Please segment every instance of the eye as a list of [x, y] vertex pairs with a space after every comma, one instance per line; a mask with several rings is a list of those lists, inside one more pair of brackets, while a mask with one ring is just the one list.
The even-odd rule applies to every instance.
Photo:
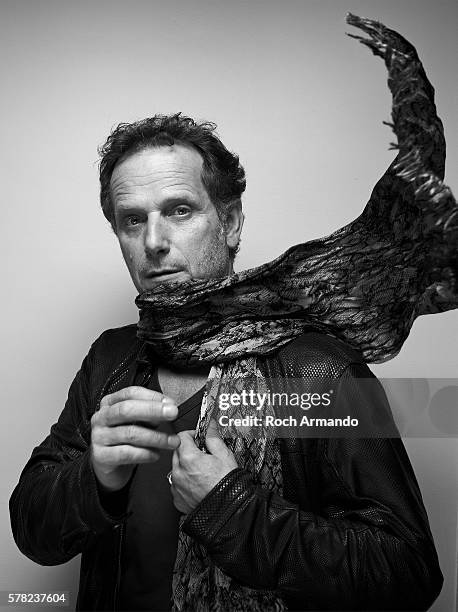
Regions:
[[135, 226], [139, 224], [140, 222], [140, 218], [136, 215], [129, 215], [124, 218], [124, 224], [129, 227]]
[[182, 217], [187, 215], [191, 212], [191, 208], [189, 206], [185, 205], [178, 205], [172, 209], [170, 215], [175, 216]]

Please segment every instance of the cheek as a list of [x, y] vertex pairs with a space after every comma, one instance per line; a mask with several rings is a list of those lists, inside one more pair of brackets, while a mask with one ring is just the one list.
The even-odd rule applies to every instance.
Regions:
[[200, 263], [201, 269], [209, 273], [209, 276], [225, 274], [228, 260], [228, 251], [223, 231], [221, 230], [214, 234], [210, 239], [202, 240], [200, 245], [198, 259]]
[[129, 267], [135, 264], [135, 262], [137, 259], [136, 255], [136, 251], [132, 244], [120, 241], [119, 240], [122, 254], [126, 263]]

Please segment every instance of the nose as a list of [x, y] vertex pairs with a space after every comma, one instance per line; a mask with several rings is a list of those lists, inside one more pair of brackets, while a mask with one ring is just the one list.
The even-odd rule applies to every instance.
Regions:
[[145, 250], [149, 255], [156, 256], [165, 254], [169, 252], [170, 248], [168, 233], [165, 221], [162, 217], [160, 212], [150, 213], [148, 218], [145, 239]]

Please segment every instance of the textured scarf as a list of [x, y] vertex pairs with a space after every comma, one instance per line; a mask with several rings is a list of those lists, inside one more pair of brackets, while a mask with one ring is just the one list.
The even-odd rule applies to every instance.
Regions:
[[[260, 389], [265, 382], [256, 364], [256, 356], [271, 353], [311, 327], [342, 340], [360, 352], [367, 362], [382, 362], [394, 357], [400, 350], [417, 316], [456, 308], [458, 304], [456, 277], [458, 270], [458, 206], [450, 190], [444, 183], [445, 143], [441, 121], [436, 114], [433, 88], [427, 79], [414, 47], [399, 34], [380, 23], [349, 14], [346, 21], [367, 33], [369, 38], [354, 36], [384, 60], [388, 70], [388, 84], [393, 97], [391, 126], [397, 138], [397, 157], [376, 185], [364, 210], [357, 219], [326, 237], [294, 246], [272, 262], [227, 278], [165, 285], [139, 296], [136, 301], [140, 311], [138, 334], [162, 363], [193, 365], [207, 363], [212, 365], [196, 433], [196, 444], [205, 449], [205, 436], [217, 391], [223, 391], [229, 380], [250, 380], [250, 388]], [[238, 584], [213, 564], [202, 547], [185, 535], [181, 529], [173, 581], [174, 611], [285, 610], [278, 593], [248, 589]], [[282, 485], [279, 450], [276, 442], [262, 437], [227, 440], [240, 466], [251, 472], [254, 481], [281, 495]]]

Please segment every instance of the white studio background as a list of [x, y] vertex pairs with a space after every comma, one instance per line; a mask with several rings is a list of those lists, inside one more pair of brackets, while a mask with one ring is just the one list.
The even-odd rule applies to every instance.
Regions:
[[[448, 147], [446, 182], [458, 193], [458, 82], [456, 78], [458, 7], [456, 0], [283, 0], [238, 0], [138, 1], [0, 0], [1, 137], [2, 319], [2, 402], [0, 558], [0, 590], [70, 590], [76, 597], [79, 558], [61, 567], [41, 567], [22, 556], [13, 543], [6, 504], [32, 448], [44, 438], [63, 407], [68, 387], [91, 343], [105, 329], [136, 321], [135, 293], [112, 233], [98, 206], [97, 149], [114, 125], [159, 113], [183, 112], [193, 117], [216, 121], [222, 141], [239, 154], [247, 172], [248, 186], [244, 200], [246, 221], [237, 270], [270, 261], [291, 245], [330, 233], [360, 215], [372, 188], [395, 155], [387, 147], [394, 137], [382, 121], [390, 118], [391, 101], [383, 62], [343, 33], [353, 30], [344, 21], [346, 11], [381, 20], [414, 43], [436, 90], [437, 107], [445, 125]], [[457, 440], [451, 439], [408, 439], [405, 443], [422, 489], [445, 578], [443, 590], [432, 611], [453, 611], [456, 591]], [[418, 319], [399, 356], [385, 364], [371, 368], [378, 376], [456, 378], [458, 313], [450, 312]]]

